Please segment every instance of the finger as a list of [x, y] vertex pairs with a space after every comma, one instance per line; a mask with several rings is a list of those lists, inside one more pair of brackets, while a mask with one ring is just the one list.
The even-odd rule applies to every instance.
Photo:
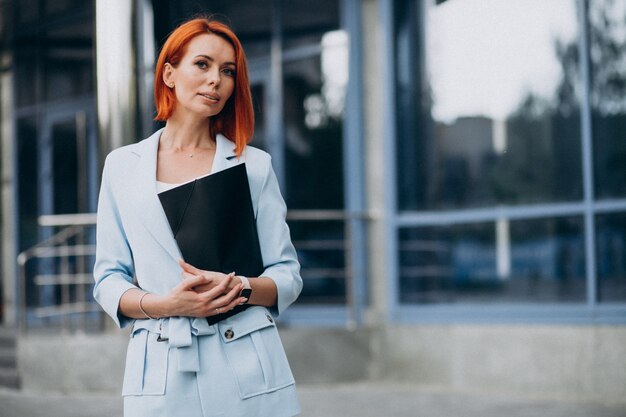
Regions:
[[231, 275], [231, 279], [235, 276], [234, 272], [227, 274], [222, 273], [220, 272], [212, 271], [200, 270], [201, 274], [208, 278], [215, 279], [220, 281], [224, 279], [228, 276]]
[[217, 287], [221, 288], [222, 293], [226, 293], [231, 284], [234, 277], [234, 275], [230, 274], [229, 273], [226, 277], [221, 280], [217, 286]]
[[188, 263], [181, 259], [180, 258], [178, 262], [180, 267], [185, 271], [189, 272], [195, 275], [201, 275], [203, 271]]
[[231, 310], [236, 307], [236, 306], [241, 305], [248, 301], [248, 299], [244, 297], [237, 297], [229, 304], [222, 309], [226, 311], [227, 311]]
[[197, 275], [182, 271], [184, 272], [181, 273], [183, 280], [187, 280], [196, 278], [201, 277], [204, 279], [203, 284], [210, 284], [210, 288], [211, 287], [215, 285], [214, 283], [215, 279], [213, 277], [205, 275]]
[[205, 277], [201, 276], [193, 276], [190, 278], [186, 279], [182, 281], [180, 285], [182, 290], [191, 290], [193, 287], [207, 283]]
[[[243, 297], [237, 297], [238, 292], [234, 290], [241, 291], [241, 288], [233, 288], [228, 294], [225, 294], [218, 298], [217, 298], [210, 303], [209, 311], [211, 311], [213, 315], [221, 314], [231, 310], [237, 306], [237, 305], [245, 303], [247, 299]], [[235, 286], [240, 287], [240, 285]]]
[[[248, 299], [244, 297], [239, 297], [238, 295], [240, 292], [243, 285], [239, 284], [227, 294], [214, 300], [211, 304], [211, 311], [215, 314], [219, 314], [230, 311], [237, 306], [245, 303]], [[231, 298], [233, 299], [229, 302], [227, 301]]]
[[198, 275], [193, 274], [186, 271], [183, 271], [181, 274], [184, 280], [185, 279], [191, 279], [197, 277]]
[[232, 288], [228, 293], [222, 295], [214, 300], [214, 304], [219, 307], [223, 308], [231, 303], [232, 301], [237, 299], [240, 292], [242, 288], [242, 284], [238, 284]]
[[228, 277], [224, 279], [212, 288], [206, 292], [202, 293], [202, 297], [207, 301], [213, 300], [219, 297], [225, 293], [232, 278]]
[[200, 294], [205, 292], [208, 291], [214, 287], [212, 284], [203, 284], [193, 287], [193, 291]]

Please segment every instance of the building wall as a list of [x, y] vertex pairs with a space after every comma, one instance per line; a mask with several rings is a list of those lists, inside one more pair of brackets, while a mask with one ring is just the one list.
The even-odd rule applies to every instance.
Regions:
[[471, 393], [482, 393], [607, 403], [626, 403], [626, 364], [623, 360], [626, 350], [626, 328], [610, 326], [472, 325], [433, 325], [429, 326], [390, 326], [380, 333], [382, 349], [385, 353], [381, 361], [384, 379], [399, 380]]
[[[596, 402], [606, 404], [626, 404], [626, 328], [610, 326], [448, 325], [422, 325], [408, 326], [391, 325], [378, 329], [361, 329], [357, 331], [315, 328], [281, 328], [281, 336], [298, 384], [351, 382], [366, 380], [404, 382], [419, 388], [446, 390], [471, 394], [505, 395], [526, 398]], [[23, 389], [27, 390], [69, 393], [102, 391], [120, 393], [128, 332], [117, 331], [109, 334], [64, 336], [32, 335], [20, 338], [18, 346], [18, 360]]]

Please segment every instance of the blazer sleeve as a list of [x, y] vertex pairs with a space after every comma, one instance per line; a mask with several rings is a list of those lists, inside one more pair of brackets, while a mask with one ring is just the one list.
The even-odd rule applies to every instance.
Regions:
[[296, 251], [291, 241], [289, 228], [286, 222], [287, 207], [281, 195], [277, 179], [271, 164], [271, 159], [268, 154], [267, 169], [259, 197], [256, 223], [265, 270], [262, 276], [271, 278], [275, 282], [277, 289], [277, 305], [272, 308], [272, 313], [278, 316], [282, 312], [297, 299], [302, 289], [303, 284], [300, 274], [300, 265], [298, 261]]
[[138, 288], [133, 284], [134, 268], [132, 253], [124, 229], [111, 184], [109, 164], [107, 160], [103, 172], [97, 212], [96, 239], [96, 253], [94, 269], [95, 286], [93, 293], [94, 297], [108, 315], [112, 317], [117, 326], [122, 328], [135, 321], [119, 313], [119, 301], [122, 295], [131, 288]]

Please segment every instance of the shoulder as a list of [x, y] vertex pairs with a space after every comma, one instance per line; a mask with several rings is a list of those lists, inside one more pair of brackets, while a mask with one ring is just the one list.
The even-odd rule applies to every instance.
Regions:
[[251, 196], [254, 201], [258, 200], [268, 180], [271, 176], [272, 170], [272, 163], [270, 154], [258, 148], [248, 145], [244, 150], [241, 158], [245, 163], [251, 190]]
[[243, 159], [246, 164], [246, 168], [251, 185], [253, 189], [255, 188], [262, 189], [272, 172], [272, 159], [270, 154], [258, 148], [247, 145], [242, 154]]
[[266, 171], [271, 165], [271, 155], [268, 153], [260, 149], [253, 146], [247, 145], [242, 154], [243, 159], [248, 165], [253, 166], [261, 167]]
[[120, 181], [133, 176], [133, 167], [136, 167], [139, 159], [135, 151], [138, 144], [132, 144], [117, 148], [110, 152], [105, 159], [102, 174], [102, 180], [110, 182], [117, 185]]
[[136, 150], [139, 144], [135, 142], [135, 144], [126, 145], [115, 149], [110, 152], [107, 156], [105, 160], [105, 165], [116, 165], [126, 163], [130, 159], [137, 157]]
[[[250, 174], [257, 175], [260, 173], [266, 172], [271, 165], [271, 158], [268, 153], [260, 149], [250, 145], [245, 147], [240, 155], [236, 155], [234, 142], [221, 134], [217, 134], [217, 146], [216, 159], [220, 169], [226, 168], [241, 163], [245, 163], [249, 176]], [[222, 167], [222, 158], [225, 158], [228, 162]]]
[[161, 130], [159, 130], [151, 135], [151, 136], [138, 142], [122, 146], [113, 150], [106, 156], [105, 163], [105, 170], [113, 168], [118, 169], [131, 166], [143, 155], [149, 152], [151, 147], [156, 143], [153, 142], [158, 141]]

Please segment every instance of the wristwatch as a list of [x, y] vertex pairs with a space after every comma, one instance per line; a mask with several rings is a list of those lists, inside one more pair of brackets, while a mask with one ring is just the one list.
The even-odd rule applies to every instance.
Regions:
[[244, 276], [240, 276], [238, 275], [243, 285], [243, 287], [239, 295], [240, 297], [244, 297], [248, 299], [248, 301], [250, 297], [252, 292], [252, 289], [248, 278]]

